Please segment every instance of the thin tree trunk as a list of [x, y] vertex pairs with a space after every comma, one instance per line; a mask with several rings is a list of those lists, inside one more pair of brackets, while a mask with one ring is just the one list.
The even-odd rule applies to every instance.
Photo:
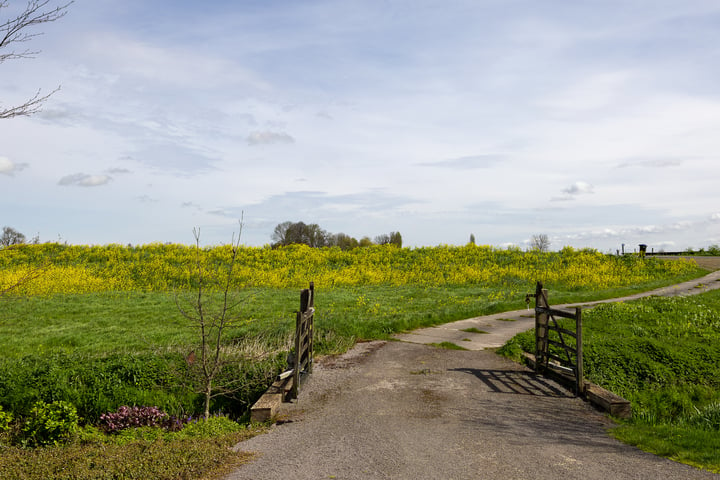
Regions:
[[212, 382], [211, 380], [207, 382], [205, 394], [204, 414], [204, 418], [207, 420], [209, 417], [210, 408], [210, 404], [212, 393]]

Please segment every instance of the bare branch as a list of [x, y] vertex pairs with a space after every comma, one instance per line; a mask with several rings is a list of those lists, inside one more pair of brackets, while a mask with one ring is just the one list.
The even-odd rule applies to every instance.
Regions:
[[33, 97], [21, 105], [0, 111], [0, 119], [5, 119], [20, 116], [28, 116], [36, 113], [40, 111], [42, 106], [47, 99], [61, 89], [58, 87], [48, 94], [40, 97], [41, 90], [38, 90], [34, 97]]
[[[48, 11], [41, 11], [51, 0], [38, 1], [36, 0], [30, 0], [24, 12], [12, 19], [6, 21], [0, 25], [0, 48], [4, 48], [13, 43], [19, 43], [26, 42], [37, 36], [42, 35], [42, 33], [30, 33], [25, 31], [25, 29], [41, 24], [55, 21], [63, 17], [67, 14], [67, 8], [74, 2], [72, 1]], [[6, 59], [11, 58], [26, 58], [40, 52], [31, 52], [27, 51], [19, 53], [13, 52], [0, 55], [0, 63]], [[0, 9], [8, 6], [6, 0], [0, 3]]]
[[[7, 60], [33, 58], [41, 52], [25, 49], [17, 51], [12, 49], [12, 45], [27, 42], [43, 33], [27, 31], [38, 25], [58, 20], [67, 14], [67, 8], [75, 2], [71, 1], [53, 9], [44, 10], [51, 0], [29, 0], [24, 11], [14, 18], [9, 19], [0, 24], [0, 64]], [[4, 109], [0, 108], [0, 119], [12, 118], [18, 116], [27, 116], [38, 112], [45, 101], [60, 89], [60, 86], [43, 97], [40, 90], [29, 100], [18, 106]], [[8, 2], [0, 0], [0, 9], [7, 7]], [[1, 51], [6, 48], [11, 48], [6, 52]]]

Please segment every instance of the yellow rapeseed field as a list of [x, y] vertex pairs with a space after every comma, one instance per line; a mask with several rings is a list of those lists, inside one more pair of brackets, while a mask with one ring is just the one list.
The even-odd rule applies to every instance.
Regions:
[[[294, 245], [276, 249], [241, 246], [231, 283], [237, 287], [303, 287], [311, 280], [325, 288], [368, 285], [419, 285], [434, 286], [471, 284], [512, 289], [523, 288], [539, 280], [547, 284], [561, 285], [568, 289], [613, 288], [648, 282], [656, 278], [673, 277], [691, 273], [696, 266], [691, 262], [665, 261], [648, 258], [607, 255], [590, 249], [578, 250], [567, 247], [559, 252], [524, 251], [514, 248], [503, 249], [487, 246], [445, 246], [401, 249], [393, 246], [373, 246], [344, 251], [337, 248], [311, 248], [304, 245]], [[134, 247], [117, 245], [95, 246], [70, 246], [58, 244], [8, 246], [0, 250], [0, 293], [18, 283], [9, 293], [25, 295], [47, 295], [59, 293], [83, 293], [109, 291], [161, 291], [190, 288], [195, 285], [198, 258], [209, 279], [226, 278], [231, 247], [221, 246], [201, 249], [177, 244], [152, 244]]]

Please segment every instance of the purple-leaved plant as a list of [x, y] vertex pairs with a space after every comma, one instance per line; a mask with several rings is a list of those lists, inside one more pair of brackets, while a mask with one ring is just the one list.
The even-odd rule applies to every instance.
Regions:
[[169, 415], [157, 407], [120, 406], [116, 412], [105, 413], [100, 416], [100, 426], [108, 433], [116, 433], [125, 429], [143, 427], [147, 426], [152, 427], [159, 427], [169, 431], [176, 431], [181, 430], [185, 422], [182, 419]]

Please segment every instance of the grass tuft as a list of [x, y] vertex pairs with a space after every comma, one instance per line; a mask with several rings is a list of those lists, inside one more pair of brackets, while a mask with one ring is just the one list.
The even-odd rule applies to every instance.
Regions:
[[444, 342], [438, 343], [431, 343], [430, 345], [435, 347], [440, 348], [451, 350], [468, 350], [451, 342], [445, 341]]
[[469, 327], [471, 328], [463, 329], [461, 331], [469, 333], [484, 334], [488, 334], [488, 332], [486, 331], [481, 330], [474, 327]]

